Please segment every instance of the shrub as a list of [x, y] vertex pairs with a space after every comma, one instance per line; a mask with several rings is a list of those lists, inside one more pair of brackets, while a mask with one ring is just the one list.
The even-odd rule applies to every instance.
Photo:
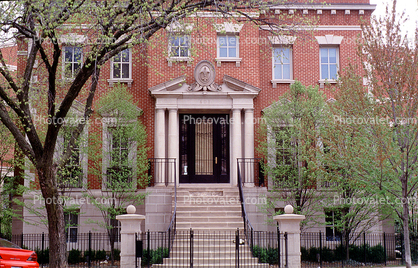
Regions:
[[45, 264], [49, 263], [49, 248], [45, 249], [42, 251], [41, 249], [37, 248], [36, 247], [35, 251], [38, 257], [38, 263]]
[[91, 250], [91, 255], [89, 255], [89, 250], [85, 251], [84, 252], [83, 259], [84, 261], [88, 261], [90, 258], [90, 261], [92, 261], [96, 260], [95, 255], [95, 251], [93, 250]]
[[114, 249], [113, 251], [114, 255], [114, 259], [115, 261], [119, 261], [120, 259], [120, 255], [121, 251], [118, 249]]
[[166, 248], [160, 247], [155, 250], [150, 249], [149, 253], [147, 249], [145, 249], [143, 250], [143, 254], [141, 262], [145, 265], [152, 264], [159, 264], [163, 263], [163, 258], [165, 258], [169, 257], [169, 252], [168, 248]]
[[71, 264], [76, 264], [81, 262], [82, 260], [81, 255], [81, 251], [77, 249], [73, 249], [69, 251], [68, 258], [68, 263]]
[[[96, 250], [95, 256], [95, 260], [100, 260], [98, 261], [106, 260], [106, 251], [104, 250], [98, 250], [97, 252]], [[121, 254], [117, 255], [120, 257], [119, 255]]]

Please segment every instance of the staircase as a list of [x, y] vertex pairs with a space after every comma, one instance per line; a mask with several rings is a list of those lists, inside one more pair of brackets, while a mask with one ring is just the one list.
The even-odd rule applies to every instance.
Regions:
[[[245, 242], [244, 237], [244, 225], [241, 213], [241, 206], [239, 196], [239, 191], [237, 187], [213, 185], [198, 185], [194, 186], [182, 186], [177, 189], [177, 202], [176, 235], [170, 255], [170, 258], [163, 259], [163, 264], [155, 264], [151, 267], [191, 267], [190, 262], [190, 244], [193, 244], [193, 267], [204, 268], [211, 268], [215, 267], [226, 268], [236, 267], [236, 234], [238, 227], [240, 240], [239, 253], [239, 267], [243, 267], [248, 268], [253, 267], [268, 268], [269, 264], [259, 264], [258, 259], [253, 257], [249, 247]], [[191, 238], [191, 228], [193, 231], [193, 237]]]

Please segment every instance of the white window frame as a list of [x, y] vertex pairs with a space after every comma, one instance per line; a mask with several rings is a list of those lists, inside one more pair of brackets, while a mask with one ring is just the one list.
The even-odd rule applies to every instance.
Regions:
[[[217, 66], [220, 67], [222, 62], [234, 62], [236, 63], [236, 67], [240, 67], [240, 64], [242, 60], [242, 58], [240, 58], [240, 47], [239, 34], [243, 27], [243, 24], [237, 24], [226, 22], [222, 24], [214, 24], [214, 27], [217, 33], [217, 56], [216, 58]], [[237, 41], [236, 50], [236, 56], [234, 57], [226, 56], [228, 57], [220, 57], [220, 40], [219, 42], [220, 37], [235, 37]]]
[[[277, 87], [276, 86], [275, 84], [282, 83], [287, 83], [292, 84], [294, 83], [293, 76], [293, 50], [292, 46], [274, 46], [272, 50], [272, 78], [273, 88]], [[290, 69], [290, 77], [288, 78], [280, 78], [282, 79], [276, 78], [274, 77], [275, 73], [275, 57], [276, 55], [275, 50], [277, 49], [289, 49], [289, 57], [290, 57], [289, 61]], [[281, 65], [284, 65], [282, 62]]]
[[[81, 181], [82, 187], [71, 187], [68, 189], [75, 190], [79, 190], [84, 189], [87, 184], [88, 164], [88, 154], [87, 150], [79, 150], [79, 164], [82, 170], [82, 176]], [[57, 143], [56, 149], [54, 153], [54, 158], [59, 159], [62, 155], [65, 149], [64, 146], [65, 143], [62, 134], [58, 134]], [[88, 144], [88, 130], [86, 125], [82, 131], [79, 136], [79, 148], [87, 148]], [[70, 122], [74, 118], [74, 122], [78, 122], [77, 118], [82, 118], [82, 114], [76, 108], [71, 108], [68, 118]], [[66, 126], [70, 126], [77, 127], [77, 125], [68, 125], [64, 124], [62, 129]]]
[[[127, 83], [128, 87], [131, 87], [132, 85], [133, 80], [132, 77], [132, 49], [130, 48], [128, 48], [118, 53], [119, 54], [121, 55], [122, 52], [126, 50], [128, 50], [129, 54], [129, 63], [128, 61], [129, 67], [129, 71], [128, 78], [124, 78], [120, 77], [121, 78], [115, 78], [114, 75], [114, 63], [115, 65], [114, 59], [116, 55], [113, 57], [112, 58], [110, 65], [110, 79], [108, 79], [108, 82], [110, 86], [113, 86], [113, 84], [118, 82], [123, 83]], [[124, 63], [121, 61], [117, 63], [120, 64], [126, 64], [126, 62]], [[121, 70], [122, 72], [122, 67]]]
[[[335, 220], [336, 216], [336, 211], [334, 210], [326, 210], [324, 214], [325, 214], [325, 224], [326, 222], [325, 229], [325, 235], [326, 241], [341, 241], [337, 238], [341, 238], [341, 236], [338, 236], [336, 228]], [[332, 224], [328, 224], [326, 220], [327, 220], [327, 213], [331, 213], [332, 220]], [[332, 237], [327, 236], [327, 228], [331, 228], [333, 235], [332, 233]]]
[[[320, 81], [323, 81], [323, 83], [327, 83], [325, 82], [332, 83], [336, 83], [337, 78], [338, 80], [339, 63], [340, 59], [339, 54], [339, 46], [320, 46], [319, 50], [320, 76]], [[330, 63], [329, 60], [329, 49], [336, 49], [336, 63]], [[322, 63], [322, 59], [321, 54], [322, 49], [327, 49], [328, 53], [328, 63]], [[337, 71], [336, 75], [338, 75], [334, 78], [329, 78], [330, 74], [330, 69], [329, 67], [332, 65], [336, 65], [336, 71]], [[327, 78], [322, 78], [322, 65], [328, 65], [328, 70]]]
[[[78, 242], [78, 238], [79, 228], [80, 216], [79, 218], [80, 212], [78, 211], [73, 212], [75, 213], [68, 212], [64, 213], [64, 221], [66, 216], [68, 217], [68, 221], [71, 222], [71, 217], [76, 217], [76, 222], [77, 222], [75, 226], [68, 226], [67, 228], [67, 221], [65, 221], [66, 228], [66, 242], [69, 243], [76, 243]], [[71, 241], [71, 230], [73, 229], [77, 230], [76, 231], [75, 241]]]
[[[111, 129], [115, 127], [119, 126], [123, 127], [123, 122], [122, 125], [117, 125], [117, 121], [116, 118], [109, 116], [110, 117], [105, 116], [102, 125], [103, 129], [102, 142], [103, 140], [102, 154], [103, 152], [102, 160], [103, 158], [102, 165], [102, 172], [104, 179], [102, 183], [102, 190], [107, 190], [107, 179], [108, 181], [107, 171], [110, 166], [111, 158], [112, 140], [112, 136]], [[137, 142], [133, 141], [130, 145], [128, 155], [129, 163], [131, 163], [133, 172], [132, 177], [132, 181], [133, 185], [136, 185], [137, 179], [136, 169], [134, 167], [136, 164], [136, 160]], [[137, 189], [132, 189], [134, 192]]]
[[[172, 66], [172, 62], [178, 61], [178, 62], [182, 61], [186, 61], [188, 65], [191, 60], [192, 60], [190, 56], [192, 54], [190, 53], [191, 47], [191, 35], [186, 33], [172, 32], [169, 34], [168, 41], [168, 52], [169, 56], [168, 58], [169, 66]], [[186, 38], [188, 39], [187, 56], [173, 56], [172, 51], [172, 47], [173, 49], [172, 43], [173, 37], [176, 38]], [[181, 49], [181, 45], [176, 48]]]
[[322, 79], [322, 75], [321, 64], [322, 66], [321, 57], [321, 48], [330, 48], [332, 47], [337, 48], [337, 72], [338, 72], [340, 65], [340, 46], [344, 37], [343, 36], [325, 35], [323, 36], [315, 36], [319, 45], [319, 61], [320, 75], [319, 80], [320, 88], [324, 88], [324, 84], [326, 83], [333, 84], [337, 83], [337, 79]]
[[[240, 39], [238, 34], [220, 34], [218, 35], [217, 36], [217, 56], [216, 60], [218, 67], [221, 66], [222, 61], [223, 62], [236, 62], [236, 66], [239, 67], [242, 59], [239, 55], [240, 55], [239, 50], [240, 52], [240, 43], [239, 39]], [[221, 57], [220, 54], [220, 48], [221, 44], [220, 39], [222, 37], [226, 37], [227, 39], [231, 37], [235, 37], [236, 41], [235, 50], [236, 48], [236, 56], [234, 57], [229, 56], [229, 48], [228, 41], [227, 42], [227, 53], [228, 55], [225, 57]]]
[[[83, 47], [78, 45], [67, 45], [63, 46], [63, 52], [64, 54], [62, 58], [62, 79], [67, 80], [71, 80], [75, 79], [76, 74], [74, 70], [74, 64], [78, 62], [74, 61], [74, 52], [75, 48], [80, 48], [81, 52], [80, 63], [79, 61], [80, 66], [80, 70], [83, 66]], [[73, 50], [72, 57], [72, 61], [68, 62], [66, 61], [65, 52], [66, 48], [72, 48]], [[71, 64], [71, 77], [66, 77], [65, 70], [66, 63], [67, 64]]]

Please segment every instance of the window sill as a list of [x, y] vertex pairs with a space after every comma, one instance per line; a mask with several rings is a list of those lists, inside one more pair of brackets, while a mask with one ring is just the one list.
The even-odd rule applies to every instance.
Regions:
[[187, 66], [191, 66], [191, 62], [194, 60], [190, 57], [169, 57], [168, 59], [167, 57], [168, 65], [168, 66], [172, 66], [172, 62], [187, 62]]
[[113, 84], [116, 83], [127, 83], [128, 87], [131, 87], [132, 85], [133, 79], [109, 79], [107, 80], [108, 82], [110, 87], [113, 87]]
[[273, 86], [273, 88], [276, 88], [277, 86], [277, 84], [294, 84], [295, 82], [295, 80], [289, 79], [275, 79], [271, 80], [271, 82]]
[[240, 63], [242, 60], [242, 58], [223, 57], [217, 57], [219, 58], [215, 58], [215, 60], [217, 63], [217, 67], [221, 67], [221, 63], [224, 62], [234, 62], [236, 63], [236, 67], [240, 67]]
[[333, 79], [321, 79], [318, 81], [320, 85], [320, 88], [324, 88], [324, 85], [327, 84], [336, 84], [337, 82], [337, 80]]

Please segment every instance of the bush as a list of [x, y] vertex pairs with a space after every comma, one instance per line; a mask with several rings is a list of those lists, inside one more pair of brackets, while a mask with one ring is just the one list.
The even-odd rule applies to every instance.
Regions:
[[38, 263], [45, 264], [49, 263], [49, 248], [45, 249], [42, 251], [41, 249], [37, 248], [36, 247], [35, 251], [38, 257]]
[[84, 250], [83, 260], [87, 262], [90, 258], [90, 261], [92, 261], [96, 260], [95, 253], [95, 251], [93, 250], [91, 250], [91, 255], [89, 255], [89, 250], [85, 251]]
[[367, 260], [373, 263], [384, 263], [385, 261], [385, 256], [384, 247], [380, 244], [370, 248], [371, 254], [369, 258], [371, 259], [369, 260]]
[[82, 260], [81, 255], [81, 251], [77, 249], [73, 249], [69, 251], [68, 258], [68, 263], [71, 264], [76, 264], [81, 262]]
[[[106, 255], [107, 255], [105, 250], [99, 250], [95, 252], [95, 260], [97, 260], [101, 261], [106, 260]], [[120, 258], [120, 251], [118, 257]]]
[[266, 249], [264, 248], [262, 248], [256, 245], [257, 246], [253, 246], [253, 256], [259, 259], [259, 262], [262, 263], [277, 264], [278, 262], [278, 252], [276, 248], [270, 248], [270, 247]]
[[120, 255], [121, 251], [118, 249], [114, 249], [113, 252], [114, 256], [114, 260], [117, 261], [121, 260], [120, 259]]
[[143, 254], [141, 262], [145, 265], [151, 264], [149, 265], [156, 264], [162, 264], [163, 262], [163, 258], [168, 258], [169, 256], [169, 252], [168, 248], [167, 248], [160, 247], [155, 250], [150, 249], [149, 253], [147, 249], [145, 249], [143, 250]]

